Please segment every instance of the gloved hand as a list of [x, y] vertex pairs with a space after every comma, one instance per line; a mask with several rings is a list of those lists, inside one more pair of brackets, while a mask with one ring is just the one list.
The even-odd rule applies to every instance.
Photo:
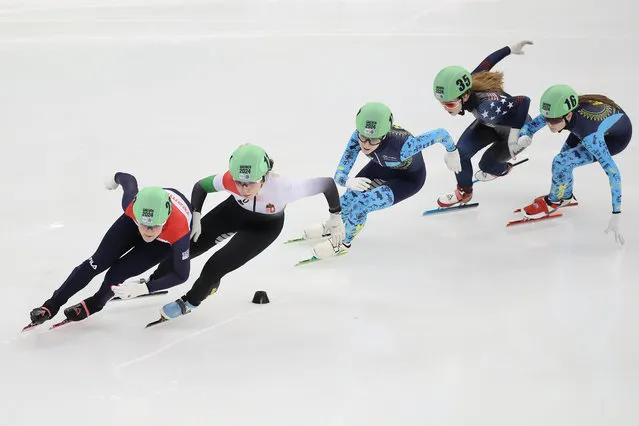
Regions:
[[116, 190], [119, 185], [115, 180], [115, 176], [113, 173], [106, 178], [104, 183], [106, 188], [109, 190]]
[[515, 159], [517, 154], [521, 153], [524, 149], [531, 145], [532, 141], [532, 137], [524, 135], [514, 140], [509, 140], [509, 150], [512, 158]]
[[167, 319], [173, 319], [186, 314], [190, 313], [193, 308], [194, 310], [196, 306], [193, 305], [188, 302], [185, 302], [181, 299], [177, 299], [177, 300], [164, 305], [161, 309], [161, 316]]
[[532, 41], [524, 40], [509, 46], [510, 50], [511, 50], [511, 54], [520, 55], [524, 54], [523, 49], [524, 45], [532, 45], [533, 43]]
[[325, 225], [326, 229], [330, 231], [330, 235], [329, 239], [334, 247], [339, 247], [343, 241], [345, 237], [345, 227], [343, 222], [341, 218], [341, 212], [336, 213], [331, 213], [329, 218]]
[[449, 170], [457, 174], [462, 170], [460, 159], [459, 152], [456, 147], [454, 151], [446, 152], [444, 160]]
[[609, 221], [608, 226], [603, 233], [607, 234], [611, 231], [615, 237], [615, 241], [623, 246], [625, 244], [625, 240], [623, 236], [622, 236], [620, 232], [620, 228], [621, 212], [611, 214]]
[[346, 182], [346, 187], [354, 191], [365, 191], [371, 188], [371, 180], [367, 178], [363, 177], [356, 177], [354, 178], [349, 178]]
[[121, 284], [117, 285], [111, 286], [111, 289], [116, 297], [118, 297], [123, 300], [134, 298], [142, 295], [149, 294], [148, 288], [144, 279], [136, 279], [132, 280], [128, 280]]
[[201, 212], [199, 212], [195, 211], [194, 213], [193, 211], [191, 238], [196, 243], [198, 239], [201, 234], [202, 230], [201, 229]]

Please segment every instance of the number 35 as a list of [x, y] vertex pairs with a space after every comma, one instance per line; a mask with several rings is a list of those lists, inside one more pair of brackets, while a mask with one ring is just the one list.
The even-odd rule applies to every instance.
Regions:
[[469, 78], [466, 74], [461, 78], [456, 80], [456, 84], [457, 84], [460, 91], [464, 91], [471, 86], [471, 83]]

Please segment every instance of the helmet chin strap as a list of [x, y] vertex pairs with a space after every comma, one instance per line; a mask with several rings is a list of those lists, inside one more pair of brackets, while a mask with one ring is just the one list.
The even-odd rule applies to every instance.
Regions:
[[[465, 109], [465, 101], [463, 100], [463, 96], [466, 94], [462, 94], [460, 97], [461, 105], [461, 109], [459, 113], [458, 114], [462, 116], [465, 115], [466, 110]], [[469, 101], [470, 99], [470, 95], [468, 99]], [[468, 93], [469, 93], [469, 91], [465, 92]]]
[[564, 130], [565, 130], [568, 125], [569, 125], [570, 121], [566, 118], [568, 114], [567, 114], [563, 116], [562, 119], [564, 123], [564, 128], [563, 128], [557, 132], [560, 133]]
[[461, 109], [458, 114], [462, 116], [466, 114], [465, 113], [464, 102], [462, 98], [461, 100]]

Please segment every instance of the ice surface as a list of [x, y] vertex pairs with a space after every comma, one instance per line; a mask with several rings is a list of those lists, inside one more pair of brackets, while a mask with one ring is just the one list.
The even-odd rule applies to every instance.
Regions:
[[[104, 176], [115, 171], [133, 172], [141, 185], [175, 186], [188, 195], [195, 180], [225, 169], [231, 150], [248, 141], [266, 146], [280, 173], [299, 177], [332, 175], [354, 125], [354, 115], [363, 103], [375, 99], [391, 105], [397, 123], [416, 134], [443, 126], [457, 139], [472, 118], [448, 116], [432, 97], [432, 78], [443, 65], [458, 64], [473, 68], [492, 51], [522, 39], [534, 40], [524, 56], [510, 56], [495, 68], [506, 73], [506, 91], [531, 96], [533, 114], [545, 87], [566, 82], [582, 93], [605, 93], [622, 105], [633, 120], [637, 116], [637, 5], [629, 0], [586, 5], [579, 1], [402, 1], [273, 0], [182, 1], [4, 0], [0, 2], [0, 139], [3, 149], [0, 182], [5, 203], [2, 212], [3, 321], [0, 330], [0, 416], [8, 426], [41, 424], [144, 425], [446, 426], [635, 425], [639, 410], [639, 316], [635, 267], [639, 246], [636, 143], [615, 158], [623, 178], [623, 229], [628, 244], [622, 249], [603, 233], [611, 211], [608, 178], [597, 164], [576, 170], [575, 194], [581, 203], [558, 220], [506, 229], [512, 210], [549, 191], [551, 161], [566, 136], [540, 132], [524, 155], [532, 159], [504, 179], [476, 185], [478, 209], [429, 217], [420, 215], [455, 184], [445, 167], [441, 145], [424, 150], [429, 176], [421, 193], [393, 208], [373, 214], [347, 256], [295, 269], [291, 265], [310, 254], [309, 244], [283, 246], [280, 242], [326, 216], [326, 203], [321, 195], [289, 205], [283, 236], [262, 255], [224, 279], [219, 292], [186, 318], [145, 331], [144, 324], [157, 318], [159, 306], [184, 294], [208, 256], [194, 259], [192, 279], [166, 296], [112, 304], [93, 318], [54, 331], [20, 335], [30, 310], [44, 301], [78, 263], [90, 255], [120, 210], [120, 194], [103, 189]], [[267, 290], [272, 303], [261, 306], [250, 304], [255, 290]], [[69, 302], [75, 302], [97, 290], [98, 279]], [[205, 204], [208, 210], [226, 196], [212, 193]]]

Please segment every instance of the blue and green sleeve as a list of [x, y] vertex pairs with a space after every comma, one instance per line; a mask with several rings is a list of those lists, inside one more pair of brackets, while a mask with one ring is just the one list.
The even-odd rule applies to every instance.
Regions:
[[602, 121], [596, 132], [584, 138], [581, 143], [597, 160], [608, 176], [610, 184], [612, 200], [612, 208], [615, 213], [620, 212], [622, 195], [621, 186], [621, 178], [619, 170], [608, 149], [606, 144], [604, 134], [623, 116], [622, 112], [611, 116]]
[[439, 143], [443, 145], [449, 153], [456, 149], [456, 146], [449, 132], [441, 128], [427, 132], [415, 137], [408, 137], [401, 149], [400, 156], [401, 154], [400, 160], [403, 161], [415, 155], [419, 152], [435, 143]]
[[540, 130], [546, 126], [546, 121], [544, 117], [540, 114], [532, 120], [522, 126], [518, 136], [527, 136], [532, 137], [536, 132]]
[[345, 187], [348, 176], [354, 164], [361, 149], [359, 145], [357, 130], [352, 135], [342, 156], [334, 176], [335, 183]]

